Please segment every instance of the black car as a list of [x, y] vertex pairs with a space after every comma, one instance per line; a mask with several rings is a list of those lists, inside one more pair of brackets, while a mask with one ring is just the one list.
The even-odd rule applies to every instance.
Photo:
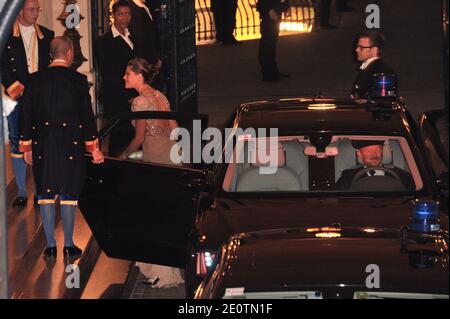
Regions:
[[[412, 200], [434, 200], [440, 206], [441, 229], [448, 230], [448, 153], [440, 138], [442, 131], [435, 125], [446, 113], [438, 112], [422, 115], [418, 125], [405, 108], [403, 101], [381, 100], [377, 101], [338, 99], [315, 99], [298, 98], [272, 102], [245, 103], [236, 110], [227, 126], [230, 134], [223, 134], [220, 143], [199, 144], [206, 125], [204, 116], [196, 122], [185, 114], [145, 112], [128, 114], [109, 123], [101, 132], [102, 150], [107, 156], [104, 165], [96, 166], [88, 162], [88, 176], [80, 202], [80, 207], [99, 244], [108, 256], [113, 257], [186, 268], [186, 288], [190, 297], [212, 264], [215, 251], [235, 233], [311, 225], [318, 226], [400, 228], [411, 215]], [[184, 157], [192, 162], [181, 165], [163, 165], [144, 162], [138, 159], [122, 160], [113, 157], [126, 145], [134, 132], [129, 120], [140, 118], [174, 118], [189, 131], [194, 151]], [[351, 169], [364, 169], [353, 144], [371, 142], [383, 144], [382, 175], [372, 179], [366, 177], [367, 170], [347, 186], [341, 187], [340, 178]], [[278, 128], [273, 140], [267, 136], [271, 128]], [[199, 161], [198, 150], [210, 164]], [[405, 176], [409, 181], [405, 186]]]
[[425, 234], [402, 229], [348, 228], [325, 227], [327, 228], [295, 228], [245, 233], [233, 236], [228, 243], [222, 246], [214, 263], [214, 267], [196, 291], [195, 299], [327, 299], [331, 298], [360, 299], [449, 299], [448, 252], [448, 234]]

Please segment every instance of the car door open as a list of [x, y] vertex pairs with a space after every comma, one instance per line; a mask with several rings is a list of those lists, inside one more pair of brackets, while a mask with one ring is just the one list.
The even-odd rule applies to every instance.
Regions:
[[206, 116], [171, 113], [167, 112], [136, 112], [123, 115], [109, 122], [100, 133], [101, 148], [105, 155], [105, 163], [101, 165], [92, 165], [90, 156], [87, 156], [87, 179], [79, 201], [81, 210], [101, 248], [110, 257], [146, 262], [183, 268], [186, 261], [186, 244], [194, 219], [198, 188], [186, 188], [186, 174], [198, 180], [204, 177], [201, 163], [166, 164], [147, 162], [137, 153], [125, 159], [116, 158], [134, 137], [134, 126], [136, 120], [177, 119], [180, 128], [185, 128], [189, 132], [193, 130], [193, 125], [201, 125], [202, 129], [206, 127]]

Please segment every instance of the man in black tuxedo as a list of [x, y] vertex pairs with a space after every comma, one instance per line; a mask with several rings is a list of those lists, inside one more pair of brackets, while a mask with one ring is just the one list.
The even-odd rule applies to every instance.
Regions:
[[150, 63], [153, 64], [157, 63], [159, 59], [158, 39], [159, 39], [157, 32], [157, 22], [159, 10], [160, 0], [147, 1], [143, 0], [131, 0], [129, 1], [132, 14], [132, 18], [129, 27], [133, 40], [136, 46], [137, 56], [146, 60]]
[[[389, 182], [389, 180], [381, 180], [378, 178], [383, 177], [392, 179], [390, 180], [399, 178], [404, 190], [415, 190], [415, 184], [410, 174], [396, 167], [384, 169], [382, 165], [383, 157], [383, 149], [384, 141], [352, 141], [352, 145], [357, 151], [358, 157], [363, 164], [364, 165], [353, 169], [344, 170], [336, 185], [336, 190], [351, 190], [354, 182], [353, 180], [356, 175], [363, 170], [367, 170], [367, 172], [360, 177], [362, 178], [366, 178], [378, 177], [377, 189], [383, 189], [386, 184], [382, 182]], [[366, 191], [371, 191], [371, 187], [367, 187]], [[384, 189], [390, 192], [389, 186]], [[395, 173], [398, 177], [394, 176], [391, 172]]]
[[101, 36], [95, 43], [95, 55], [99, 73], [100, 73], [102, 86], [100, 92], [100, 100], [104, 108], [104, 114], [107, 119], [120, 113], [130, 111], [129, 101], [134, 95], [134, 91], [125, 89], [125, 86], [123, 78], [129, 61], [137, 57], [134, 43], [129, 31], [128, 27], [132, 18], [130, 3], [125, 0], [119, 0], [113, 6], [113, 15], [114, 21], [110, 31]]
[[397, 78], [397, 77], [393, 69], [381, 59], [382, 52], [385, 44], [385, 37], [380, 32], [374, 31], [360, 33], [356, 49], [357, 59], [361, 64], [357, 75], [351, 90], [351, 97], [355, 99], [365, 99], [369, 97], [372, 88], [374, 84], [374, 75], [383, 73], [393, 75]]
[[268, 81], [273, 82], [280, 81], [282, 76], [278, 69], [276, 61], [276, 46], [279, 34], [279, 29], [282, 17], [282, 13], [285, 12], [289, 14], [289, 0], [259, 0], [257, 4], [257, 10], [259, 11], [261, 19], [261, 38], [259, 46], [259, 61], [262, 71], [263, 81]]
[[54, 36], [54, 32], [42, 26], [37, 24], [40, 12], [39, 0], [26, 0], [23, 8], [18, 15], [17, 20], [13, 27], [12, 33], [6, 43], [6, 46], [1, 57], [1, 62], [0, 66], [3, 84], [9, 97], [18, 102], [16, 108], [8, 117], [9, 135], [13, 168], [15, 179], [18, 189], [18, 194], [12, 206], [21, 207], [25, 207], [27, 203], [26, 178], [26, 166], [23, 160], [23, 155], [19, 150], [19, 116], [21, 108], [22, 99], [22, 95], [27, 86], [29, 75], [38, 71], [45, 69], [50, 63], [50, 44]]
[[216, 37], [217, 41], [225, 45], [231, 44], [232, 45], [241, 43], [236, 40], [233, 34], [236, 26], [236, 14], [238, 2], [237, 0], [211, 0], [211, 10], [214, 15], [214, 19], [216, 30]]

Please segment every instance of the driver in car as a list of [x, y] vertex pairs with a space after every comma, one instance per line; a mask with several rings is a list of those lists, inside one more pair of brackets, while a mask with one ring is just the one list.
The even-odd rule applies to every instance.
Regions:
[[383, 158], [383, 149], [384, 141], [352, 141], [352, 145], [357, 151], [357, 156], [364, 165], [353, 169], [344, 170], [336, 185], [336, 190], [355, 190], [376, 191], [409, 190], [415, 190], [415, 184], [410, 174], [402, 169], [395, 167], [390, 168], [382, 166]]

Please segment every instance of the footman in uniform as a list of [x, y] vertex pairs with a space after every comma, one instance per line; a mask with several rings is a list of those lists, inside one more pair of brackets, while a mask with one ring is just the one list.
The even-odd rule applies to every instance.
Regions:
[[73, 242], [73, 235], [77, 200], [83, 186], [85, 173], [85, 151], [92, 153], [94, 163], [102, 163], [104, 159], [99, 147], [97, 136], [97, 129], [91, 104], [87, 77], [69, 68], [73, 60], [73, 45], [69, 39], [62, 37], [56, 37], [51, 44], [51, 51], [53, 62], [48, 68], [31, 75], [24, 94], [22, 108], [20, 116], [21, 124], [20, 149], [24, 154], [25, 163], [33, 166], [33, 170], [43, 226], [48, 244], [43, 256], [50, 257], [56, 257], [56, 243], [54, 235], [55, 221], [55, 200], [59, 195], [64, 234], [64, 246], [63, 253], [64, 257], [71, 257], [80, 256], [82, 252]]

